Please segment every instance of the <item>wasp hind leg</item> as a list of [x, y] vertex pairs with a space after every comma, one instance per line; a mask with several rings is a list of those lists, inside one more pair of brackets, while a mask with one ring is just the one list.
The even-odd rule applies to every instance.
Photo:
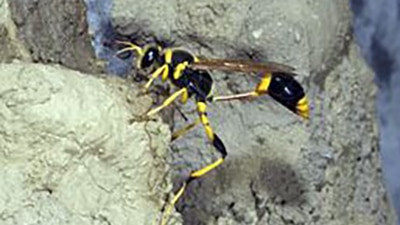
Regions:
[[195, 121], [191, 123], [190, 124], [185, 126], [185, 127], [178, 130], [174, 132], [173, 133], [171, 136], [171, 141], [174, 141], [184, 135], [188, 132], [194, 128], [198, 125], [199, 125], [201, 121], [200, 122], [200, 118]]
[[205, 130], [207, 136], [209, 140], [212, 144], [215, 149], [221, 154], [220, 158], [219, 158], [212, 163], [198, 170], [192, 171], [189, 176], [184, 182], [180, 189], [176, 192], [175, 196], [169, 204], [165, 211], [161, 221], [161, 225], [165, 225], [168, 221], [170, 215], [175, 205], [179, 200], [181, 198], [190, 182], [203, 176], [214, 169], [221, 165], [224, 161], [227, 155], [226, 149], [223, 143], [217, 134], [214, 133], [211, 127], [207, 116], [206, 109], [206, 105], [205, 101], [197, 101], [197, 110], [199, 115], [199, 119], [195, 122], [180, 130], [182, 135], [195, 126], [200, 123], [202, 124]]
[[238, 100], [251, 98], [260, 96], [266, 93], [267, 93], [271, 80], [272, 74], [268, 73], [266, 73], [262, 78], [258, 85], [257, 86], [254, 90], [249, 92], [231, 95], [221, 96], [216, 96], [211, 98], [210, 101], [214, 102], [219, 101], [223, 101]]

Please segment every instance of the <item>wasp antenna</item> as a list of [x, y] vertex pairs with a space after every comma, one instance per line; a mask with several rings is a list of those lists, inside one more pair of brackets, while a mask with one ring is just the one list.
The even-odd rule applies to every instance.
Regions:
[[121, 44], [123, 45], [128, 46], [116, 52], [116, 55], [118, 55], [125, 52], [130, 51], [135, 51], [137, 54], [142, 55], [144, 54], [143, 50], [140, 46], [136, 45], [131, 42], [127, 41], [123, 41], [117, 40], [115, 42], [119, 44]]
[[155, 43], [163, 49], [168, 48], [174, 46], [175, 46], [176, 41], [171, 39], [161, 39], [157, 37], [154, 37], [153, 39]]

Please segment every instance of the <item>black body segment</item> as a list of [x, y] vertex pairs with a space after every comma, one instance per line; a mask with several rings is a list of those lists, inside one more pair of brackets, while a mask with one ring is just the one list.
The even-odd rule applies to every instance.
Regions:
[[193, 63], [195, 58], [190, 52], [178, 49], [174, 50], [172, 50], [171, 66], [175, 67], [174, 68], [179, 64], [184, 62], [188, 62], [189, 64]]
[[207, 71], [201, 70], [195, 70], [187, 68], [183, 72], [182, 76], [177, 80], [176, 81], [188, 88], [189, 94], [190, 95], [195, 95], [197, 100], [205, 101], [207, 98], [211, 93], [213, 85], [213, 80], [211, 76]]
[[268, 89], [268, 94], [275, 100], [293, 112], [297, 113], [297, 105], [300, 100], [305, 97], [304, 89], [292, 76], [288, 76], [283, 73], [273, 73], [272, 75], [271, 82]]
[[157, 62], [160, 57], [160, 53], [158, 48], [151, 46], [145, 52], [140, 62], [140, 68], [145, 69], [151, 66], [156, 62]]

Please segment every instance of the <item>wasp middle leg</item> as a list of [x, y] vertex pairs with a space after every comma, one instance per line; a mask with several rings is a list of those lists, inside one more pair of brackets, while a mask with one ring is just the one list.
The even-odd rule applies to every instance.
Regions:
[[[216, 135], [210, 125], [207, 115], [206, 108], [206, 102], [202, 100], [197, 100], [196, 102], [199, 119], [193, 123], [183, 129], [181, 129], [179, 133], [183, 134], [190, 129], [198, 124], [202, 124], [205, 130], [206, 135], [213, 146], [220, 154], [219, 158], [213, 162], [202, 168], [191, 172], [187, 179], [183, 183], [179, 190], [178, 190], [164, 213], [161, 224], [163, 225], [166, 224], [174, 206], [179, 200], [181, 198], [190, 182], [203, 176], [219, 166], [223, 163], [227, 155], [227, 152], [225, 146], [222, 141], [217, 134]], [[177, 139], [180, 135], [176, 135]]]

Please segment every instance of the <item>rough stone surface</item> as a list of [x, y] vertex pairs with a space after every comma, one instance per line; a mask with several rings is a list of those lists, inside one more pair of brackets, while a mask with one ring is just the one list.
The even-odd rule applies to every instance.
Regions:
[[29, 53], [24, 48], [21, 42], [16, 38], [17, 34], [16, 27], [12, 20], [11, 15], [10, 8], [7, 0], [0, 0], [0, 47], [1, 45], [0, 52], [0, 62], [10, 62], [14, 59], [17, 58], [22, 60], [29, 61], [30, 59]]
[[92, 72], [101, 71], [101, 66], [97, 64], [93, 50], [91, 46], [91, 39], [88, 33], [88, 26], [87, 26], [85, 5], [83, 0], [75, 0], [71, 1], [61, 0], [30, 1], [20, 0], [13, 0], [9, 2], [12, 18], [16, 25], [18, 37], [23, 41], [26, 48], [29, 51], [34, 62], [61, 64], [70, 68], [85, 72]]
[[[165, 162], [166, 149], [169, 143], [169, 127], [155, 121], [128, 123], [133, 115], [143, 113], [149, 106], [150, 102], [148, 98], [132, 98], [137, 94], [120, 79], [102, 79], [62, 68], [35, 64], [13, 63], [15, 64], [0, 64], [0, 150], [0, 224], [6, 225], [25, 224], [127, 224], [153, 224], [160, 214], [160, 210], [164, 203], [163, 199], [170, 190], [169, 178], [165, 175], [168, 168]], [[128, 104], [129, 99], [135, 99]]]
[[399, 114], [400, 108], [397, 97], [400, 93], [400, 40], [397, 38], [400, 34], [400, 17], [393, 15], [399, 15], [400, 9], [397, 2], [387, 1], [380, 2], [351, 0], [351, 8], [353, 13], [354, 31], [357, 41], [362, 51], [364, 57], [375, 73], [375, 81], [378, 87], [377, 104], [379, 123], [379, 141], [383, 175], [389, 198], [397, 214], [397, 225], [400, 225], [400, 181], [399, 177], [400, 165], [400, 118]]
[[[271, 60], [289, 64], [297, 68], [299, 73], [298, 79], [305, 87], [312, 106], [311, 121], [303, 122], [267, 97], [247, 102], [233, 102], [216, 104], [209, 107], [209, 115], [216, 132], [226, 144], [229, 153], [226, 164], [197, 182], [193, 182], [177, 209], [183, 214], [184, 224], [326, 224], [330, 225], [349, 224], [394, 224], [394, 217], [386, 199], [386, 194], [381, 182], [378, 140], [374, 107], [375, 91], [372, 74], [362, 60], [349, 32], [350, 25], [347, 1], [323, 1], [271, 0], [266, 2], [261, 0], [236, 2], [219, 0], [192, 2], [180, 0], [166, 2], [155, 0], [144, 2], [133, 0], [116, 0], [113, 11], [113, 20], [118, 31], [129, 36], [141, 34], [144, 39], [153, 36], [159, 39], [174, 40], [177, 45], [186, 47], [198, 55], [209, 57], [243, 58], [262, 61]], [[217, 155], [207, 144], [203, 129], [199, 128], [174, 143], [172, 161], [177, 184], [190, 171], [203, 165]], [[217, 83], [217, 94], [230, 94], [252, 89], [257, 83], [249, 77], [230, 75], [216, 71], [212, 73]], [[194, 120], [193, 104], [189, 104], [183, 109]], [[182, 119], [176, 116], [175, 127], [184, 126]]]

